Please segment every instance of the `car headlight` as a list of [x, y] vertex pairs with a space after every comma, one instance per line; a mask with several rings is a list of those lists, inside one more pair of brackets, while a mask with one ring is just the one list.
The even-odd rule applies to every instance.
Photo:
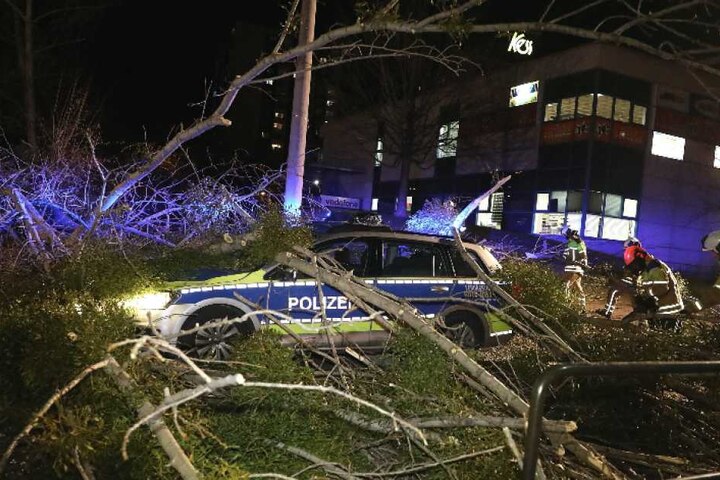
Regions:
[[170, 292], [150, 292], [142, 294], [130, 298], [122, 302], [125, 307], [135, 310], [145, 311], [146, 310], [160, 310], [165, 309], [170, 302], [172, 297]]

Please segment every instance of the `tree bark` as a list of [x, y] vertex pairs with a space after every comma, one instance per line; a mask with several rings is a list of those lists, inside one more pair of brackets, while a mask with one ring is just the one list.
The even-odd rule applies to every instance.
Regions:
[[[296, 69], [293, 98], [293, 107], [288, 148], [287, 171], [284, 202], [285, 210], [290, 213], [296, 214], [300, 212], [302, 200], [309, 108], [309, 103], [311, 83], [312, 51], [308, 51], [298, 56], [295, 61]], [[315, 21], [316, 0], [302, 0], [300, 33], [298, 45], [302, 46], [313, 42]]]

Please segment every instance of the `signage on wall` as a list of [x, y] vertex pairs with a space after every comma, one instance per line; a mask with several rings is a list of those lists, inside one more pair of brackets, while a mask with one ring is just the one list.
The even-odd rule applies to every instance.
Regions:
[[331, 208], [338, 208], [358, 210], [360, 207], [360, 200], [356, 198], [342, 197], [326, 195], [320, 195], [321, 204], [326, 207]]
[[507, 51], [515, 53], [522, 55], [532, 55], [533, 51], [533, 41], [526, 38], [524, 33], [514, 32], [509, 44]]

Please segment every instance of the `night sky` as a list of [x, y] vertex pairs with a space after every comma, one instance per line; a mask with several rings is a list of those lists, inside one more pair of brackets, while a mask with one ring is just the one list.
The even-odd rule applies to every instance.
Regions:
[[210, 82], [217, 86], [224, 85], [227, 75], [224, 69], [225, 51], [232, 27], [238, 21], [279, 26], [280, 11], [275, 2], [255, 2], [251, 13], [245, 6], [245, 2], [234, 0], [217, 0], [210, 2], [180, 2], [164, 0], [123, 0], [120, 4], [105, 9], [90, 55], [90, 74], [95, 95], [102, 103], [105, 135], [129, 140], [141, 140], [146, 133], [151, 140], [160, 141], [167, 135], [170, 128], [182, 121], [188, 123], [200, 113], [199, 107], [189, 105], [201, 101]]

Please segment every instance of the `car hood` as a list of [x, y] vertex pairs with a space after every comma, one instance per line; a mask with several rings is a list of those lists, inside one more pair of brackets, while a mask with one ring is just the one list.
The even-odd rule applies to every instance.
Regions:
[[164, 288], [170, 290], [175, 290], [184, 288], [208, 286], [232, 284], [243, 284], [263, 282], [265, 274], [267, 273], [267, 269], [260, 269], [250, 272], [244, 272], [228, 275], [217, 276], [201, 280], [179, 280], [162, 283]]

